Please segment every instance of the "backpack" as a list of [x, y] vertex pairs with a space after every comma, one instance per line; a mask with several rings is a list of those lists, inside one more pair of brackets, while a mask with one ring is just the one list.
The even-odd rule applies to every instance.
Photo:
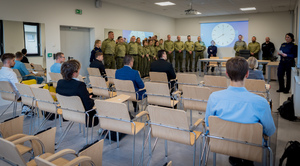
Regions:
[[295, 115], [294, 107], [293, 98], [293, 94], [292, 96], [288, 98], [288, 100], [283, 103], [278, 109], [280, 116], [285, 119], [292, 121], [296, 120], [298, 118]]
[[[283, 161], [284, 161], [286, 157], [287, 159], [286, 166], [294, 166], [299, 165], [300, 149], [300, 143], [297, 141], [289, 141], [286, 146], [285, 150], [281, 158], [280, 157], [279, 166], [282, 166]], [[289, 143], [289, 147], [288, 145]]]

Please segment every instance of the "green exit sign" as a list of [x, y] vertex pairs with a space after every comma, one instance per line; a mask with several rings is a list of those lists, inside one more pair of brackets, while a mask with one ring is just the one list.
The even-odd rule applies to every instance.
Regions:
[[82, 14], [82, 10], [80, 9], [75, 9], [75, 14], [83, 15]]

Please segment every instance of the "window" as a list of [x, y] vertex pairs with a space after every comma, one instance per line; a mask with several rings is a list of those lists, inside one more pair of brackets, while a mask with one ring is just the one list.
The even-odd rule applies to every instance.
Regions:
[[30, 23], [24, 22], [24, 39], [25, 47], [27, 50], [27, 55], [38, 56], [40, 56], [40, 28], [39, 23]]
[[4, 48], [3, 37], [3, 23], [1, 19], [0, 21], [0, 54], [1, 56], [4, 52]]

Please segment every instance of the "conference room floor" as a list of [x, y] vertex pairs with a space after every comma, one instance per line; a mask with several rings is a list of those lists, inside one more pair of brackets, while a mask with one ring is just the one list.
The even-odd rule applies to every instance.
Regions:
[[[278, 107], [291, 95], [289, 94], [277, 93], [278, 85], [277, 81], [270, 81], [271, 86], [270, 95], [273, 102], [273, 110], [272, 114], [277, 128], [276, 133], [271, 138], [271, 147], [275, 156], [275, 165], [278, 165], [279, 160], [284, 151], [287, 142], [291, 140], [296, 140], [300, 141], [300, 134], [299, 130], [300, 126], [299, 119], [297, 122], [293, 122], [283, 119], [276, 113]], [[146, 146], [145, 152], [145, 156], [143, 165], [147, 165], [147, 160], [149, 165], [162, 166], [167, 162], [173, 160], [173, 165], [178, 166], [192, 165], [193, 153], [193, 147], [168, 141], [168, 157], [164, 157], [164, 140], [159, 139], [151, 160], [149, 160], [148, 151], [148, 146]], [[103, 151], [103, 166], [124, 165], [131, 165], [132, 147], [133, 136], [128, 135], [120, 141], [120, 146], [118, 149], [115, 141], [110, 145], [108, 140], [105, 139]], [[78, 124], [75, 124], [62, 142], [58, 150], [69, 148], [79, 151], [85, 144], [85, 139], [82, 133], [79, 133], [79, 129]], [[136, 166], [141, 155], [143, 132], [140, 132], [136, 137], [136, 147], [135, 164]], [[217, 165], [225, 166], [230, 165], [228, 161], [228, 156], [217, 154]], [[62, 129], [57, 125], [56, 141], [58, 139], [66, 127], [69, 122], [62, 122]], [[29, 131], [30, 118], [28, 116], [24, 121], [24, 133], [28, 133]], [[0, 99], [0, 112], [4, 111], [9, 102]], [[198, 139], [197, 144], [196, 163], [199, 163], [199, 146], [200, 142]], [[10, 109], [8, 113], [3, 116], [0, 120], [0, 122], [11, 116], [12, 109]], [[43, 128], [54, 127], [54, 121], [48, 121]], [[203, 116], [194, 111], [193, 116], [193, 121]], [[212, 154], [209, 155], [208, 165], [212, 165]], [[96, 139], [99, 126], [94, 131], [94, 139]], [[41, 118], [35, 121], [36, 125], [41, 122]], [[0, 165], [5, 165], [4, 161], [0, 161]], [[132, 105], [130, 102], [130, 110], [133, 111]], [[203, 80], [203, 77], [198, 77], [199, 81]], [[155, 139], [152, 138], [152, 148]], [[18, 109], [20, 114], [20, 105], [18, 105]], [[201, 131], [201, 126], [196, 129]], [[255, 165], [262, 165], [259, 163], [255, 163]]]

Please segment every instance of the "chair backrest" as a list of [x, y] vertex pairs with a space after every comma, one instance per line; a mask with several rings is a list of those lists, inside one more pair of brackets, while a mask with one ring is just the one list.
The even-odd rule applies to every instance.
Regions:
[[13, 87], [11, 83], [7, 81], [0, 81], [0, 91], [2, 99], [11, 101], [15, 101], [16, 99], [16, 95], [14, 91]]
[[[206, 87], [202, 87], [185, 85], [183, 87], [183, 100], [184, 110], [196, 110], [204, 112], [206, 111], [207, 102], [209, 97], [211, 93], [211, 91], [210, 89]], [[206, 100], [204, 101], [195, 101], [197, 100]]]
[[[226, 67], [226, 62], [222, 62], [222, 67]], [[231, 59], [233, 57], [224, 57], [221, 59]]]
[[43, 65], [37, 64], [33, 64], [33, 67], [36, 72], [39, 72], [35, 75], [44, 76], [45, 75], [45, 71], [42, 66]]
[[[148, 108], [149, 115], [150, 117], [151, 123], [159, 124], [171, 127], [178, 128], [186, 130], [189, 130], [189, 124], [187, 118], [186, 112], [182, 110], [173, 109], [162, 107], [150, 105], [146, 108]], [[191, 140], [190, 139], [190, 132], [180, 130], [151, 124], [151, 133], [153, 137], [156, 137], [176, 142], [185, 144], [190, 145]]]
[[150, 80], [152, 82], [161, 82], [168, 83], [168, 81], [167, 74], [164, 72], [149, 72]]
[[264, 80], [248, 79], [246, 79], [245, 82], [245, 88], [249, 91], [262, 92], [266, 92], [265, 84], [266, 84]]
[[169, 106], [171, 102], [170, 91], [168, 86], [169, 85], [164, 83], [150, 82], [146, 82], [145, 84], [147, 92], [147, 100], [149, 104], [164, 106]]
[[105, 80], [105, 78], [96, 76], [89, 76], [90, 83], [92, 87], [93, 94], [99, 96], [110, 97], [110, 94], [108, 90], [107, 84]]
[[115, 75], [116, 71], [116, 69], [105, 69], [107, 77], [108, 77], [108, 81], [110, 84], [114, 84]]
[[23, 126], [24, 116], [18, 116], [20, 117], [16, 117], [9, 119], [5, 120], [4, 122], [0, 123], [0, 131], [3, 138], [7, 138], [13, 135], [18, 134], [22, 134], [23, 132]]
[[77, 96], [65, 96], [57, 94], [56, 95], [57, 99], [61, 106], [62, 112], [63, 112], [62, 114], [64, 118], [64, 119], [80, 123], [85, 124], [85, 110], [82, 103], [81, 99]]
[[30, 86], [25, 84], [15, 83], [17, 84], [15, 84], [21, 96], [22, 103], [28, 105], [28, 106], [32, 106], [36, 105], [34, 103], [34, 97], [35, 97], [32, 91]]
[[204, 78], [204, 86], [206, 86], [210, 88], [212, 92], [226, 89], [228, 85], [227, 84], [227, 78], [223, 76], [213, 76], [205, 75]]
[[18, 69], [14, 69], [12, 70], [16, 73], [18, 81], [21, 82], [22, 80], [22, 76], [19, 71]]
[[[209, 122], [209, 131], [211, 136], [223, 137], [224, 138], [241, 141], [246, 141], [253, 144], [262, 145], [263, 128], [261, 124], [257, 123], [249, 124], [243, 124], [234, 122], [226, 121], [214, 116], [210, 116], [208, 120]], [[209, 142], [211, 152], [214, 152], [223, 154], [244, 159], [258, 162], [262, 162], [262, 157], [263, 151], [261, 147], [253, 146], [234, 142], [228, 141], [212, 138], [210, 138], [210, 144]]]
[[178, 73], [177, 76], [178, 90], [182, 91], [182, 86], [185, 85], [198, 86], [199, 82], [198, 82], [196, 74], [190, 74], [182, 73]]
[[26, 164], [23, 158], [17, 149], [16, 145], [13, 143], [2, 138], [0, 138], [0, 156], [6, 160], [10, 161], [10, 162], [15, 164], [16, 165], [22, 166], [26, 166]]
[[[102, 157], [103, 147], [104, 139], [102, 139], [84, 149], [80, 150], [78, 154], [80, 156], [87, 156], [91, 157], [92, 161], [94, 162], [95, 166], [102, 166]], [[83, 166], [90, 166], [90, 163], [88, 162], [84, 162], [79, 165]]]
[[101, 75], [101, 74], [98, 68], [87, 68], [87, 69], [89, 76], [96, 76], [100, 77]]
[[121, 80], [115, 79], [114, 82], [117, 93], [117, 95], [118, 95], [124, 94], [129, 96], [131, 97], [127, 100], [133, 101], [136, 101], [136, 94], [134, 86], [132, 81], [130, 80]]
[[28, 63], [24, 63], [25, 66], [28, 71], [32, 71], [33, 70], [30, 64]]
[[62, 73], [55, 73], [49, 72], [50, 77], [53, 82], [53, 87], [56, 88], [57, 86], [57, 82], [61, 79], [63, 79], [62, 75], [60, 74]]
[[[38, 132], [38, 133], [34, 135], [39, 138], [40, 141], [44, 144], [45, 152], [45, 153], [49, 153], [54, 154], [55, 152], [55, 141], [56, 131], [56, 127], [52, 127], [54, 128], [49, 128], [45, 130]], [[43, 154], [42, 153], [42, 149], [38, 141], [33, 140], [32, 142], [32, 146], [34, 151], [35, 156]]]
[[97, 109], [98, 115], [103, 117], [107, 117], [119, 119], [119, 120], [112, 119], [104, 118], [99, 118], [100, 126], [103, 130], [104, 129], [121, 132], [124, 133], [133, 135], [132, 134], [132, 128], [131, 123], [122, 121], [119, 121], [122, 120], [130, 121], [130, 118], [127, 106], [123, 103], [118, 103], [102, 100], [95, 100], [95, 105]]
[[[212, 65], [217, 65], [219, 63], [217, 62], [209, 62], [211, 66]], [[210, 59], [221, 59], [218, 57], [210, 57]]]
[[54, 102], [53, 98], [48, 89], [36, 88], [31, 88], [32, 91], [36, 99], [37, 107], [41, 110], [52, 113], [54, 113], [54, 115], [57, 111], [56, 104], [54, 104]]

